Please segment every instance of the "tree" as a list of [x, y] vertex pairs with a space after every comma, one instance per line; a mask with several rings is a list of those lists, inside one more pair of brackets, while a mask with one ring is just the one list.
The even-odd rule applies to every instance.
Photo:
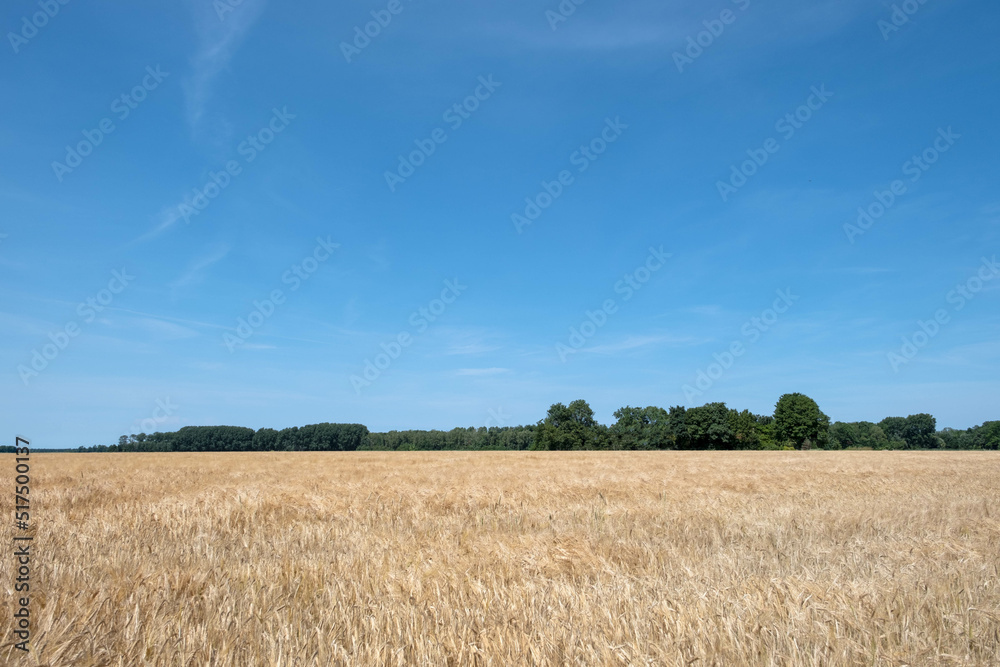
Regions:
[[781, 446], [777, 441], [774, 434], [774, 420], [772, 415], [755, 415], [757, 423], [758, 447], [763, 450], [780, 450]]
[[890, 442], [887, 448], [896, 449], [930, 449], [947, 447], [947, 441], [938, 436], [936, 432], [936, 419], [931, 415], [923, 413], [905, 417], [888, 417], [882, 420], [878, 425]]
[[610, 430], [614, 445], [614, 449], [621, 450], [634, 450], [640, 448], [644, 430], [647, 424], [644, 409], [625, 406], [615, 411], [614, 416], [617, 420]]
[[[964, 432], [957, 432], [947, 428], [939, 434], [947, 443], [949, 447], [957, 448], [995, 450], [1000, 449], [1000, 421], [990, 421], [976, 427], [971, 428]], [[955, 433], [959, 433], [962, 435], [956, 437]]]
[[737, 444], [736, 434], [732, 430], [730, 423], [729, 410], [724, 403], [716, 402], [687, 410], [685, 416], [687, 431], [690, 438], [690, 448], [700, 450], [712, 449], [719, 450], [725, 450], [734, 449]]
[[986, 422], [980, 426], [974, 429], [975, 437], [978, 448], [990, 450], [996, 450], [1000, 449], [1000, 421]]
[[856, 423], [835, 422], [831, 427], [830, 432], [830, 449], [845, 449], [857, 447], [859, 439], [858, 431], [858, 427]]
[[627, 406], [617, 410], [614, 414], [618, 421], [609, 430], [614, 449], [631, 450], [644, 450], [672, 448], [674, 441], [670, 428], [668, 412], [664, 409], [652, 406], [644, 408], [635, 408]]
[[691, 448], [691, 438], [687, 428], [687, 411], [685, 407], [681, 406], [673, 406], [669, 408], [669, 413], [667, 419], [667, 425], [671, 440], [671, 448], [683, 450]]
[[861, 448], [866, 449], [888, 449], [891, 443], [881, 427], [871, 422], [862, 421], [851, 423], [837, 422], [831, 427], [829, 436], [831, 449]]
[[936, 419], [929, 414], [922, 413], [911, 415], [906, 418], [902, 436], [909, 449], [931, 449], [938, 448], [941, 444], [940, 439], [936, 437]]
[[570, 417], [573, 422], [587, 428], [593, 428], [597, 423], [593, 411], [589, 405], [585, 400], [579, 399], [570, 403], [568, 407]]
[[599, 443], [599, 435], [593, 411], [585, 400], [580, 399], [572, 402], [568, 406], [558, 403], [551, 405], [546, 418], [538, 423], [534, 449], [547, 450], [561, 450], [588, 449]]
[[944, 448], [955, 450], [962, 449], [968, 449], [972, 448], [971, 436], [970, 435], [972, 429], [963, 431], [950, 428], [944, 428], [937, 434], [942, 440]]
[[887, 417], [877, 424], [883, 431], [890, 441], [902, 441], [904, 432], [906, 425], [906, 419], [901, 417]]
[[826, 446], [828, 439], [829, 425], [829, 417], [822, 412], [814, 400], [801, 393], [794, 393], [781, 396], [775, 407], [774, 422], [774, 436], [779, 443], [789, 443], [797, 449], [809, 448], [813, 446]]
[[734, 435], [735, 445], [735, 449], [760, 449], [761, 443], [760, 444], [759, 426], [756, 415], [752, 414], [749, 410], [743, 410], [741, 413], [733, 409], [729, 411], [729, 426]]

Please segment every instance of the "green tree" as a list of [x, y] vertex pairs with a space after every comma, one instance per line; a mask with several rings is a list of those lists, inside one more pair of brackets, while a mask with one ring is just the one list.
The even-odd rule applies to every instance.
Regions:
[[572, 402], [567, 406], [560, 403], [553, 404], [549, 409], [546, 418], [538, 423], [534, 449], [545, 450], [561, 450], [590, 449], [601, 443], [593, 411], [585, 400], [580, 399]]
[[640, 444], [643, 438], [643, 433], [646, 426], [645, 411], [641, 408], [626, 406], [615, 411], [614, 416], [617, 420], [610, 430], [614, 443], [614, 449], [621, 450], [633, 450], [643, 448]]
[[977, 441], [980, 449], [995, 450], [1000, 449], [1000, 421], [991, 421], [983, 424], [975, 429]]
[[781, 446], [777, 441], [774, 432], [774, 420], [772, 415], [756, 415], [757, 425], [757, 430], [759, 441], [759, 448], [765, 450], [780, 450]]
[[827, 444], [830, 425], [829, 417], [822, 412], [814, 400], [801, 393], [794, 393], [781, 396], [775, 407], [774, 422], [774, 436], [780, 444], [789, 443], [797, 449], [809, 448], [815, 446], [823, 447]]
[[877, 424], [882, 429], [886, 436], [891, 441], [902, 441], [904, 432], [906, 425], [906, 419], [901, 417], [887, 417]]
[[735, 445], [735, 449], [760, 449], [761, 445], [758, 420], [756, 415], [752, 414], [749, 410], [744, 410], [740, 412], [732, 408], [729, 412], [729, 426], [734, 435]]
[[667, 420], [668, 431], [670, 435], [672, 449], [676, 449], [683, 450], [691, 448], [691, 438], [687, 428], [687, 411], [685, 407], [681, 406], [673, 406], [669, 408]]
[[906, 442], [909, 449], [931, 449], [938, 448], [942, 442], [936, 436], [936, 419], [928, 413], [915, 414], [907, 417], [903, 428], [902, 439]]
[[857, 424], [853, 423], [836, 422], [831, 426], [830, 433], [830, 449], [846, 449], [856, 447], [859, 440]]
[[641, 408], [625, 406], [616, 411], [614, 415], [618, 421], [609, 430], [613, 448], [625, 450], [644, 450], [672, 448], [674, 440], [671, 432], [668, 412], [664, 409], [652, 406]]
[[836, 422], [830, 429], [830, 449], [839, 449], [858, 448], [865, 449], [888, 449], [891, 443], [881, 427], [871, 422], [862, 421], [853, 423]]
[[736, 448], [737, 442], [736, 435], [731, 428], [729, 410], [724, 403], [716, 402], [699, 407], [688, 409], [685, 415], [685, 420], [690, 441], [690, 448], [698, 450], [727, 450]]
[[962, 449], [968, 449], [972, 448], [971, 437], [971, 429], [966, 431], [949, 428], [944, 428], [936, 434], [942, 439], [944, 448], [955, 450]]

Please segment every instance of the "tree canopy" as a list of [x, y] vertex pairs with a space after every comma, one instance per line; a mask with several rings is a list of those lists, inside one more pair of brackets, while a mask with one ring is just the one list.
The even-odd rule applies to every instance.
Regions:
[[597, 422], [592, 407], [583, 399], [551, 405], [544, 419], [533, 425], [519, 426], [372, 432], [362, 424], [323, 423], [277, 430], [270, 428], [253, 429], [233, 426], [186, 426], [175, 432], [121, 436], [117, 444], [81, 447], [76, 451], [162, 451], [193, 452], [256, 451], [554, 450], [728, 450], [831, 448], [836, 449], [1000, 449], [1000, 421], [991, 421], [967, 430], [944, 429], [936, 432], [936, 418], [923, 412], [905, 417], [887, 417], [877, 424], [865, 421], [832, 424], [813, 399], [798, 392], [779, 397], [773, 416], [732, 409], [720, 401], [697, 407], [623, 407], [613, 412], [616, 422], [609, 427]]
[[829, 418], [820, 409], [816, 401], [801, 393], [781, 395], [776, 405], [774, 416], [774, 433], [779, 442], [791, 444], [795, 449], [808, 449], [815, 446], [824, 447], [826, 443], [830, 424]]

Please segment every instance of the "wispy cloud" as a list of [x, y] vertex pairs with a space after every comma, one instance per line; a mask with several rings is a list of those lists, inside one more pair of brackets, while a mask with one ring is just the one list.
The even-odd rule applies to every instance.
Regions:
[[203, 125], [206, 115], [206, 109], [211, 98], [213, 85], [217, 76], [227, 68], [246, 35], [263, 12], [267, 0], [245, 0], [235, 10], [220, 16], [212, 3], [198, 3], [194, 6], [196, 31], [199, 37], [199, 50], [192, 59], [192, 72], [184, 82], [188, 123], [196, 133]]
[[198, 284], [203, 280], [205, 271], [210, 267], [223, 259], [228, 255], [230, 248], [228, 245], [223, 245], [214, 248], [207, 254], [197, 259], [179, 276], [173, 281], [169, 283], [172, 293], [190, 286]]
[[149, 231], [130, 242], [128, 245], [133, 245], [145, 242], [151, 240], [176, 223], [181, 217], [179, 206], [174, 206], [164, 207], [159, 213], [154, 216], [155, 226]]
[[391, 262], [388, 256], [386, 241], [382, 240], [376, 245], [368, 247], [367, 257], [374, 263], [376, 271], [387, 271], [391, 266]]
[[[930, 354], [923, 355], [923, 361], [953, 368], [960, 366], [964, 366], [973, 368], [982, 367], [986, 361], [990, 361], [1000, 358], [1000, 341], [984, 341], [954, 347], [934, 354], [935, 350], [929, 350]], [[921, 361], [921, 355], [916, 358]]]
[[153, 318], [139, 318], [136, 323], [140, 327], [149, 332], [158, 338], [172, 340], [177, 339], [192, 338], [200, 335], [197, 331], [165, 320]]
[[657, 336], [629, 336], [619, 342], [589, 347], [580, 348], [579, 352], [589, 352], [599, 354], [611, 354], [648, 347], [688, 347], [707, 342], [706, 340], [688, 336], [683, 337], [664, 335]]
[[[107, 311], [116, 311], [164, 322], [164, 323], [173, 322], [189, 325], [191, 327], [233, 331], [233, 325], [228, 326], [217, 324], [142, 312], [125, 308], [113, 307], [106, 307]], [[328, 346], [332, 342], [304, 338], [257, 332], [257, 336], [280, 340], [299, 342]], [[275, 349], [277, 346], [260, 343], [255, 344], [243, 344], [240, 349]], [[184, 327], [178, 327], [175, 329], [161, 328], [160, 332], [171, 332], [178, 334], [189, 330]], [[174, 337], [191, 337], [198, 334], [193, 332], [190, 334], [186, 334]], [[145, 324], [146, 328], [151, 328], [151, 324]], [[219, 345], [223, 344], [220, 336]]]
[[495, 368], [472, 368], [458, 369], [455, 374], [459, 376], [481, 376], [502, 374], [510, 372], [510, 369], [504, 368]]
[[615, 51], [623, 49], [651, 46], [660, 46], [682, 41], [686, 33], [678, 25], [652, 24], [636, 21], [620, 21], [611, 25], [605, 22], [581, 21], [570, 29], [554, 32], [545, 30], [522, 28], [517, 30], [515, 37], [520, 43], [539, 49], [602, 51]]
[[256, 343], [245, 343], [241, 345], [241, 349], [254, 350], [266, 350], [277, 349], [277, 347], [273, 345], [264, 344]]
[[499, 350], [502, 346], [494, 342], [498, 334], [482, 327], [450, 327], [442, 326], [434, 328], [433, 333], [440, 345], [441, 354], [448, 355], [472, 355], [483, 354]]
[[896, 271], [893, 269], [877, 267], [839, 267], [841, 268], [831, 269], [831, 272], [838, 273], [842, 273], [850, 275], [868, 275], [884, 273], [892, 273]]
[[40, 337], [44, 336], [58, 326], [57, 320], [47, 321], [34, 317], [21, 314], [0, 311], [0, 325], [8, 336], [14, 333], [23, 335]]
[[448, 355], [470, 355], [486, 353], [498, 350], [500, 346], [477, 342], [450, 346], [451, 347], [444, 353]]
[[197, 321], [186, 319], [147, 313], [130, 309], [117, 307], [107, 307], [106, 310], [114, 310], [140, 316], [145, 317], [191, 325], [197, 327], [202, 327], [218, 329], [225, 329], [229, 328], [218, 324]]
[[[486, 36], [485, 44], [508, 42], [541, 50], [616, 52], [632, 49], [651, 49], [660, 50], [684, 48], [688, 38], [705, 29], [704, 21], [718, 17], [719, 9], [707, 9], [696, 3], [681, 5], [651, 2], [628, 3], [600, 9], [595, 4], [579, 8], [563, 22], [554, 19], [556, 30], [551, 29], [550, 15], [540, 12], [534, 22], [512, 24], [501, 20], [482, 21], [482, 32], [471, 32], [474, 37]], [[838, 2], [812, 3], [799, 7], [789, 3], [766, 7], [751, 2], [746, 12], [737, 11], [738, 23], [728, 29], [734, 36], [726, 38], [724, 50], [739, 56], [744, 48], [800, 41], [835, 32], [863, 15], [873, 13], [870, 4], [861, 0], [842, 0]], [[555, 11], [557, 2], [547, 8]], [[736, 4], [729, 7], [736, 12]]]

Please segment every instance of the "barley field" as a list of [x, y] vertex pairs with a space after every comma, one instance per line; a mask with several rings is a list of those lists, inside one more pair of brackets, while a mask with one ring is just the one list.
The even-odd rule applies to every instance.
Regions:
[[[813, 452], [297, 453], [31, 455], [34, 540], [31, 654], [14, 651], [11, 633], [13, 558], [0, 559], [2, 594], [0, 664], [65, 666], [136, 665], [1000, 665], [1000, 458], [994, 453]], [[4, 520], [0, 537], [12, 545], [12, 522]]]

